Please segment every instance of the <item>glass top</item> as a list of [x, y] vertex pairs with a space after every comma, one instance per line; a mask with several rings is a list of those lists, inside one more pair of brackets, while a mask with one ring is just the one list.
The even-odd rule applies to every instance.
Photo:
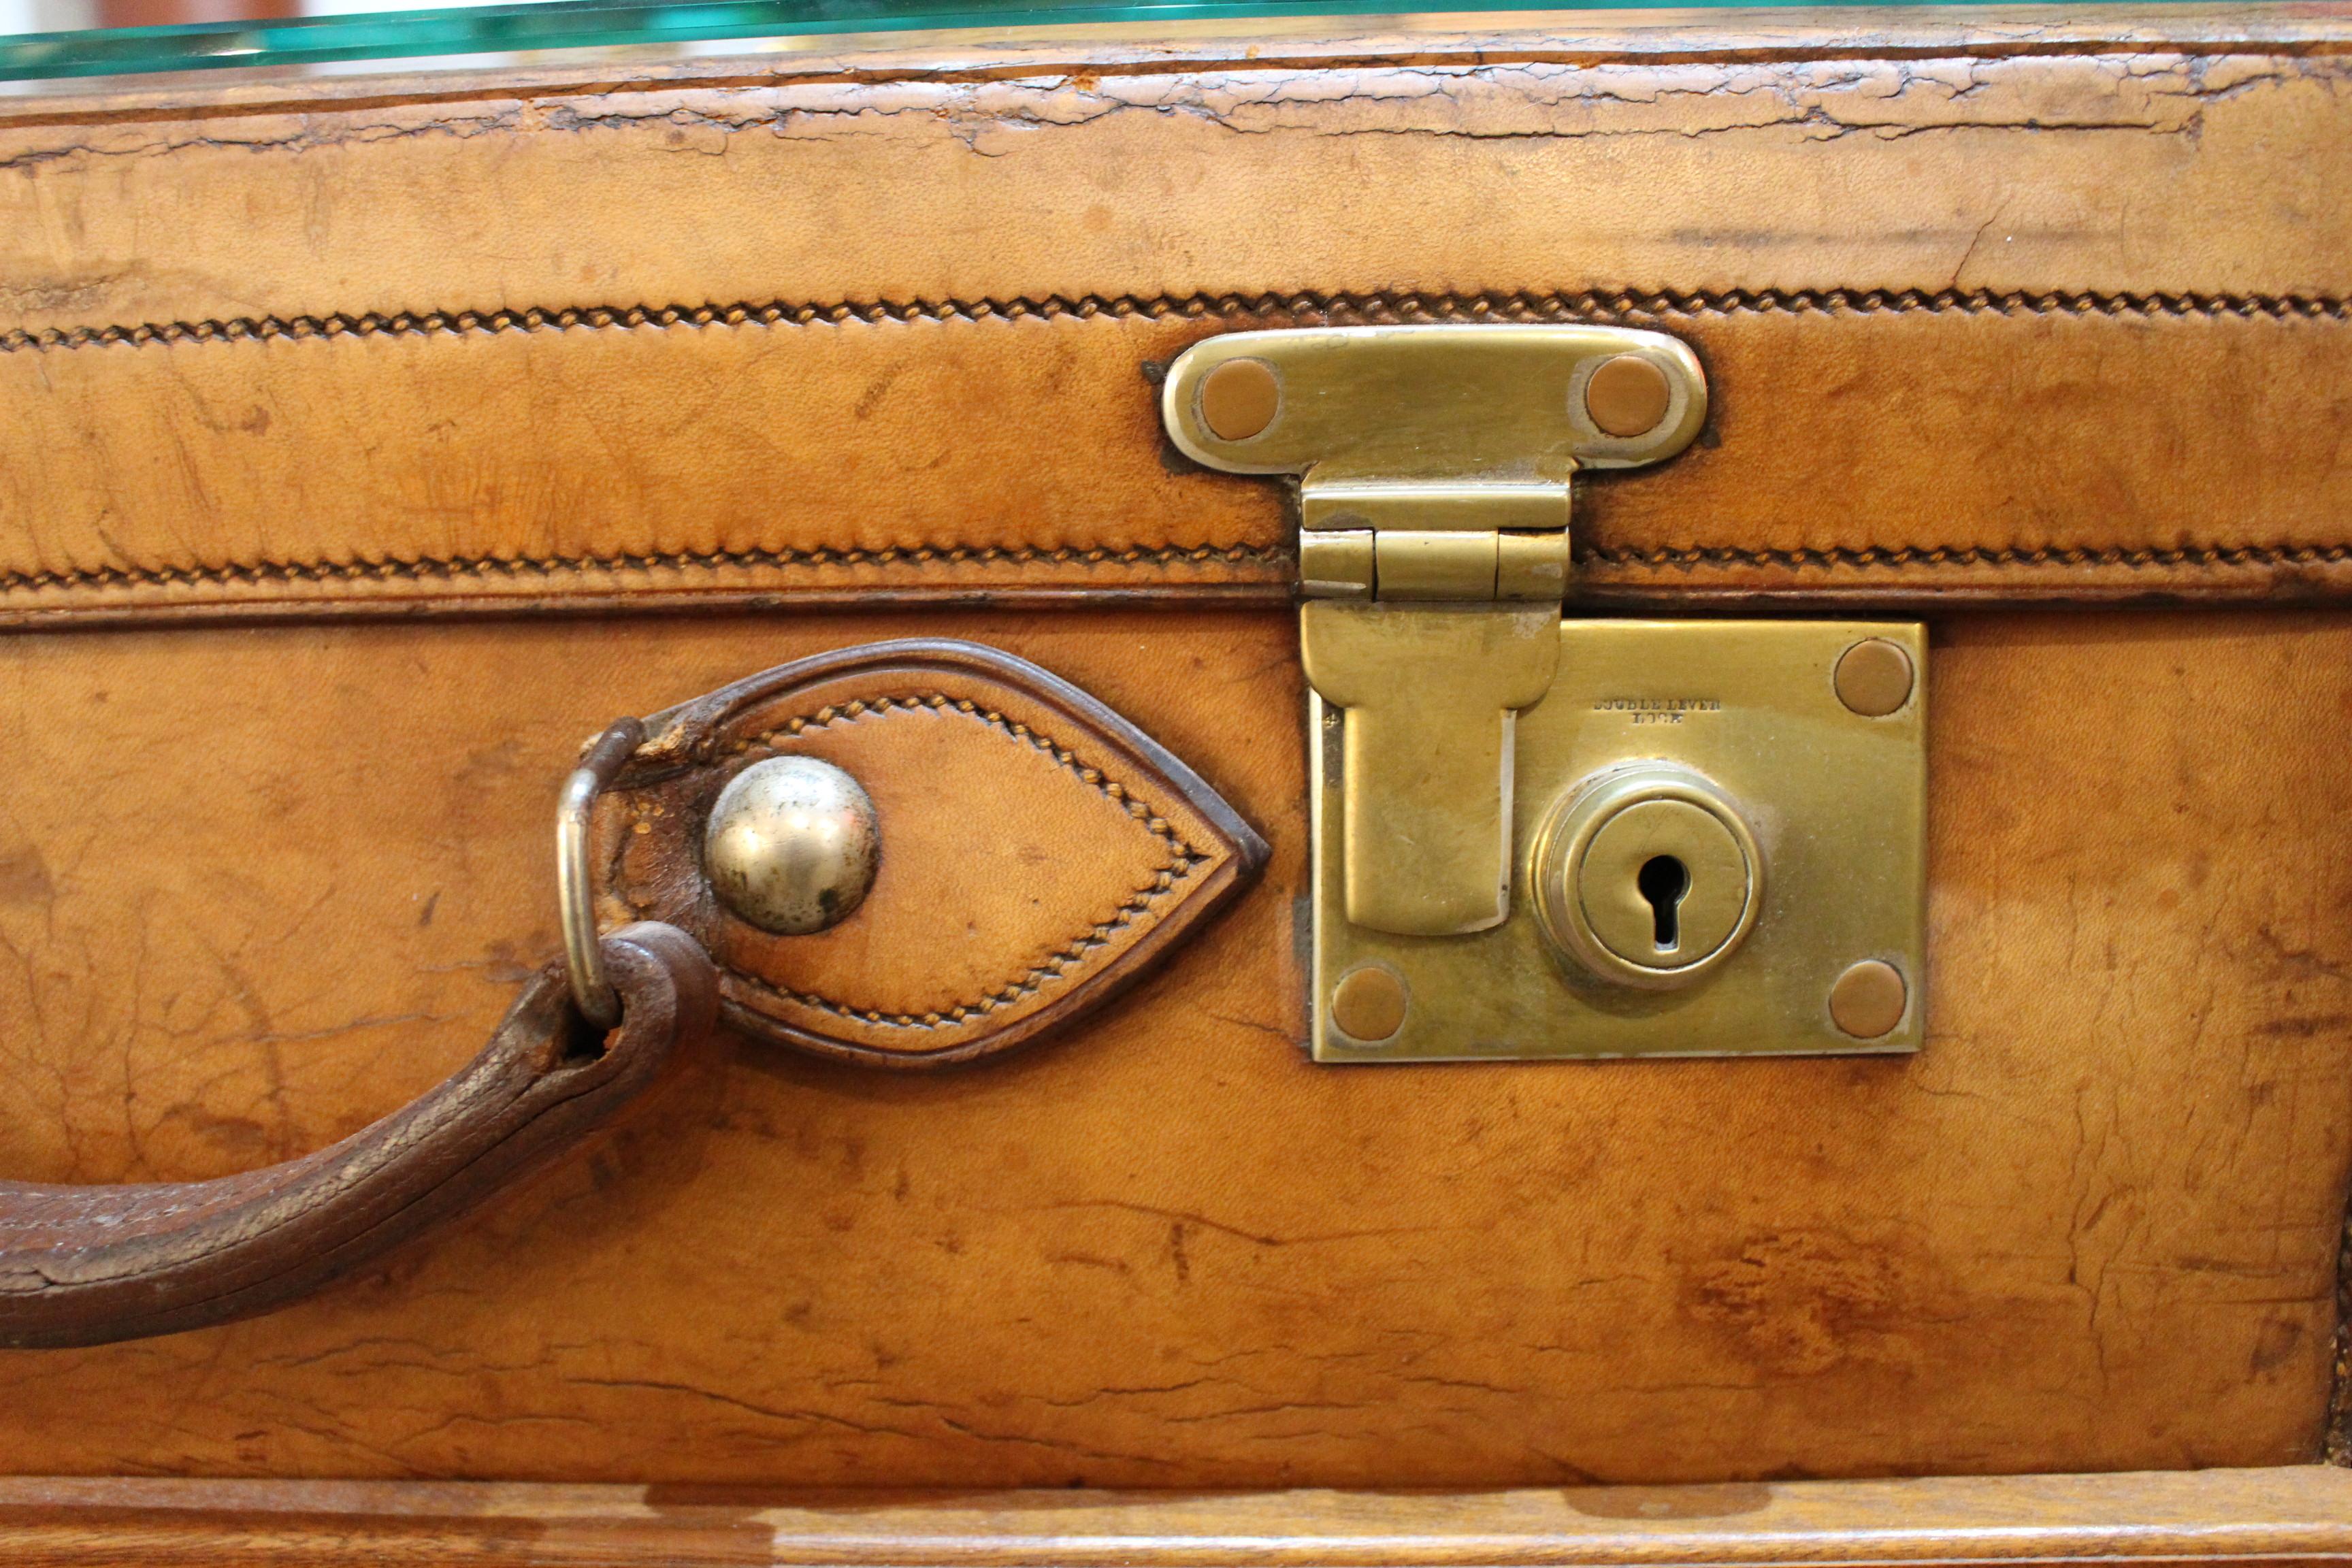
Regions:
[[[999, 33], [1070, 25], [1118, 24], [1130, 30], [1231, 19], [1400, 16], [1401, 8], [1374, 0], [669, 0], [666, 3], [615, 3], [612, 0], [499, 0], [425, 9], [395, 8], [401, 0], [0, 0], [0, 79], [20, 93], [62, 79], [238, 68], [356, 68], [346, 62], [489, 66], [551, 51], [625, 48], [688, 56], [743, 52], [758, 43], [919, 30], [985, 29]], [[1607, 10], [1759, 6], [1799, 0], [1605, 0]], [[1477, 0], [1480, 12], [1577, 10], [1572, 0]], [[1800, 0], [1811, 5], [1885, 5], [1889, 0]], [[1945, 4], [1959, 0], [1894, 0], [1898, 4]]]

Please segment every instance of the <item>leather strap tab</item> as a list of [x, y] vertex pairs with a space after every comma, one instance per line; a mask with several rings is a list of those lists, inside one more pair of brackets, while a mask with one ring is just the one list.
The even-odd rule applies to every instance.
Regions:
[[602, 950], [624, 1008], [620, 1026], [600, 1040], [572, 1007], [562, 964], [545, 967], [530, 981], [483, 1050], [465, 1068], [404, 1109], [325, 1149], [260, 1171], [198, 1183], [87, 1186], [0, 1184], [0, 1344], [16, 1348], [86, 1345], [192, 1329], [266, 1311], [373, 1260], [398, 1243], [467, 1208], [572, 1146], [652, 1082], [677, 1043], [710, 1028], [718, 1002], [714, 973], [699, 945], [674, 927], [644, 921], [605, 936]]
[[[1073, 1023], [1137, 983], [1254, 881], [1270, 854], [1265, 839], [1194, 770], [1100, 700], [1036, 665], [980, 643], [908, 638], [858, 646], [782, 665], [646, 719], [647, 740], [600, 800], [590, 838], [603, 920], [655, 919], [692, 933], [717, 963], [723, 1018], [753, 1037], [866, 1066], [927, 1069], [979, 1061]], [[703, 834], [720, 792], [747, 768], [775, 757], [803, 757], [839, 767], [867, 790], [879, 822], [880, 864], [864, 900], [836, 924], [813, 933], [781, 936], [751, 925], [720, 902], [705, 870]]]

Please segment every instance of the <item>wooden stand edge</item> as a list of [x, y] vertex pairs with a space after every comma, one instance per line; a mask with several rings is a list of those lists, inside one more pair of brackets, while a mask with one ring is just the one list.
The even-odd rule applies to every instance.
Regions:
[[1516, 1564], [1696, 1564], [2170, 1562], [2352, 1562], [2352, 1470], [2314, 1466], [2247, 1470], [1434, 1492], [793, 1492], [751, 1489], [502, 1483], [0, 1478], [0, 1564], [343, 1564], [452, 1562], [488, 1565], [790, 1564], [1189, 1568], [1270, 1563], [1331, 1568], [1503, 1568]]

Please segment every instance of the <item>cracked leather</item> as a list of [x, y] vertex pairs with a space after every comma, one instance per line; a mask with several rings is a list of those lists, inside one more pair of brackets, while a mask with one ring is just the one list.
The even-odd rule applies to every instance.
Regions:
[[605, 955], [625, 1011], [620, 1025], [602, 1038], [574, 1013], [560, 963], [532, 977], [478, 1056], [437, 1087], [359, 1132], [309, 1155], [251, 1172], [202, 1182], [78, 1186], [0, 1183], [0, 1345], [21, 1348], [89, 1345], [194, 1329], [268, 1311], [374, 1261], [394, 1247], [467, 1209], [567, 1151], [655, 1080], [675, 1045], [709, 1030], [716, 1000], [710, 965], [697, 943], [675, 928], [641, 922], [605, 937]]
[[2333, 434], [2352, 378], [2352, 65], [2320, 25], [2273, 16], [2257, 25], [1954, 26], [1923, 19], [1578, 37], [1528, 31], [1171, 46], [937, 46], [848, 59], [636, 68], [626, 80], [547, 67], [480, 78], [16, 100], [0, 117], [0, 620], [907, 601], [1127, 595], [1280, 600], [1295, 577], [1284, 499], [1273, 486], [1189, 471], [1160, 440], [1148, 373], [1206, 332], [1318, 322], [1601, 319], [1678, 332], [1707, 360], [1715, 412], [1698, 447], [1660, 470], [1585, 485], [1576, 523], [1582, 601], [1819, 599], [1873, 605], [2147, 597], [2333, 598], [2352, 589], [2352, 477]]

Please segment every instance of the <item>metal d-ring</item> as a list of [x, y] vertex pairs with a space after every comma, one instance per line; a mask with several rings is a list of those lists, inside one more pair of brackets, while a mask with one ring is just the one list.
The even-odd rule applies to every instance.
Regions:
[[578, 1010], [592, 1025], [609, 1030], [621, 1022], [620, 998], [605, 972], [593, 906], [593, 880], [587, 843], [594, 801], [644, 740], [644, 725], [634, 716], [615, 721], [589, 746], [579, 766], [567, 777], [561, 795], [557, 828], [558, 896], [570, 989]]

